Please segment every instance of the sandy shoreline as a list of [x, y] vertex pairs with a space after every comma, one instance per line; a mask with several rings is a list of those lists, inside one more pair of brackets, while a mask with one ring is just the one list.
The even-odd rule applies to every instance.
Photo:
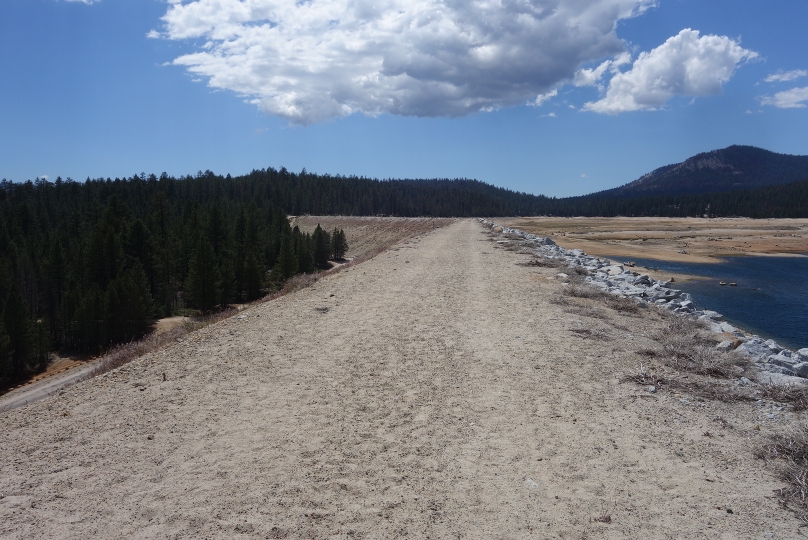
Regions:
[[808, 253], [808, 219], [756, 220], [745, 218], [561, 218], [540, 217], [497, 219], [499, 223], [541, 236], [549, 236], [560, 245], [569, 249], [581, 249], [590, 254], [629, 261], [631, 257], [682, 262], [709, 263], [719, 262], [722, 256], [803, 256]]
[[0, 536], [79, 538], [134, 537], [151, 538], [567, 538], [794, 538], [800, 524], [771, 494], [783, 484], [750, 449], [799, 422], [800, 417], [763, 402], [726, 403], [666, 392], [652, 395], [620, 378], [648, 358], [637, 352], [652, 347], [667, 322], [654, 312], [622, 313], [581, 299], [565, 304], [554, 302], [562, 287], [552, 269], [524, 266], [527, 256], [498, 246], [475, 221], [465, 220], [402, 244], [366, 262], [323, 279], [313, 286], [241, 312], [246, 317], [223, 320], [115, 371], [67, 390], [64, 394], [0, 415]]

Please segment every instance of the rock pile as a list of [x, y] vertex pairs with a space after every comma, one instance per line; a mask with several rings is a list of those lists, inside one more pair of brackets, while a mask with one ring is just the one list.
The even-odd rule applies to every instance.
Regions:
[[590, 256], [578, 249], [571, 250], [560, 247], [550, 238], [537, 236], [520, 230], [501, 226], [489, 220], [480, 219], [481, 223], [506, 235], [516, 236], [526, 247], [532, 248], [536, 256], [557, 260], [560, 266], [579, 267], [587, 270], [586, 282], [608, 293], [633, 300], [642, 305], [655, 305], [679, 314], [699, 319], [713, 332], [733, 335], [733, 341], [723, 341], [716, 346], [723, 350], [735, 350], [749, 357], [764, 371], [789, 376], [808, 378], [808, 348], [792, 351], [782, 347], [772, 340], [764, 340], [758, 336], [747, 334], [724, 321], [722, 314], [709, 310], [698, 310], [690, 294], [671, 287], [671, 282], [653, 279], [607, 259]]

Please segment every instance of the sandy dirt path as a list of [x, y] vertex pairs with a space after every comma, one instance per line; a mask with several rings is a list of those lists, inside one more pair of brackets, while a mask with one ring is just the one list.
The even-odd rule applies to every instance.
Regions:
[[[665, 394], [645, 395], [635, 386], [618, 382], [621, 372], [637, 363], [635, 352], [661, 324], [655, 317], [610, 313], [601, 318], [572, 314], [548, 300], [561, 288], [549, 269], [518, 266], [527, 256], [497, 248], [476, 221], [466, 220], [410, 241], [371, 260], [319, 281], [315, 286], [244, 311], [243, 318], [231, 318], [186, 336], [182, 341], [47, 400], [0, 415], [0, 537], [11, 538], [779, 538], [796, 538], [799, 524], [771, 495], [781, 484], [749, 450], [779, 423], [762, 421], [757, 405], [727, 405]], [[581, 328], [596, 330], [597, 339], [586, 339]]]

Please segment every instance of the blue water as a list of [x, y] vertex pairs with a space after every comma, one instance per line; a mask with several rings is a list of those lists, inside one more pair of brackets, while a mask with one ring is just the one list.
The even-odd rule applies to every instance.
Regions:
[[[709, 309], [722, 313], [727, 321], [742, 329], [776, 341], [791, 350], [808, 347], [808, 257], [748, 257], [725, 257], [720, 263], [710, 264], [683, 263], [645, 259], [631, 259], [639, 266], [658, 268], [663, 272], [689, 274], [709, 279], [676, 282], [671, 286], [690, 293], [699, 309]], [[720, 286], [718, 281], [736, 282], [738, 287]]]

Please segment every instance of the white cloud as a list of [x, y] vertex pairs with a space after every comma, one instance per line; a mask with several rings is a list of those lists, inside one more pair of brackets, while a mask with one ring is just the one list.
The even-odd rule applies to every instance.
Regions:
[[582, 178], [586, 178], [590, 177], [586, 174], [584, 173], [579, 176]]
[[553, 89], [553, 90], [544, 94], [540, 94], [533, 100], [527, 103], [531, 106], [539, 107], [546, 101], [558, 95], [557, 89]]
[[770, 83], [775, 82], [786, 82], [794, 80], [808, 75], [808, 71], [802, 69], [799, 69], [786, 72], [779, 71], [776, 73], [770, 75], [763, 80]]
[[808, 87], [802, 87], [800, 88], [795, 88], [785, 91], [776, 93], [772, 96], [765, 96], [761, 98], [761, 104], [774, 106], [780, 108], [805, 108], [808, 100]]
[[199, 40], [197, 51], [177, 58], [173, 62], [206, 79], [211, 87], [235, 91], [267, 112], [303, 124], [360, 112], [371, 115], [383, 113], [417, 116], [458, 116], [522, 103], [547, 94], [564, 82], [572, 80], [578, 67], [623, 53], [626, 45], [615, 35], [616, 22], [639, 14], [655, 4], [654, 0], [331, 0], [171, 0], [158, 35], [175, 40]]
[[731, 78], [738, 64], [757, 57], [755, 52], [742, 48], [738, 42], [726, 36], [705, 35], [700, 37], [698, 30], [684, 29], [677, 35], [670, 38], [663, 44], [649, 52], [642, 52], [628, 71], [618, 73], [612, 77], [604, 97], [598, 101], [585, 103], [584, 110], [613, 114], [630, 111], [659, 108], [675, 95], [690, 96], [706, 96], [720, 94], [723, 84]]
[[546, 114], [540, 116], [542, 117], [555, 118], [556, 116], [557, 115], [553, 112]]
[[88, 5], [102, 1], [100, 0], [65, 0], [68, 2], [77, 2], [82, 3]]
[[626, 52], [619, 55], [612, 60], [605, 61], [595, 68], [589, 69], [581, 69], [576, 72], [573, 81], [574, 85], [579, 87], [586, 86], [595, 86], [599, 84], [607, 69], [614, 73], [619, 73], [619, 66], [631, 63], [631, 55]]

